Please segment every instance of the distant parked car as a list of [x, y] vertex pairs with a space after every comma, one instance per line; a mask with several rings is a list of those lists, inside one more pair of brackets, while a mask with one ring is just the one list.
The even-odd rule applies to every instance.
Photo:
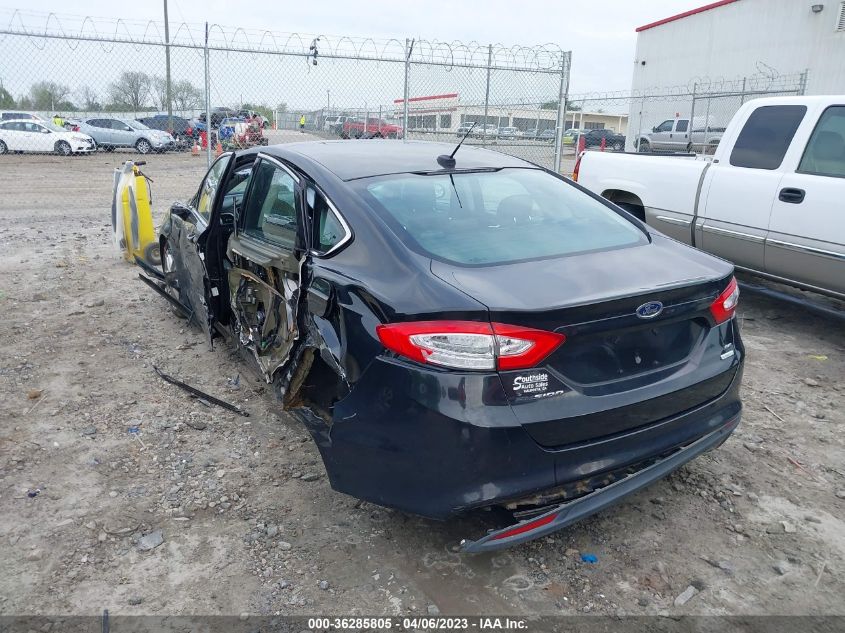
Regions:
[[456, 132], [456, 137], [462, 137], [468, 133], [472, 128], [474, 124], [471, 122], [462, 123], [458, 128]]
[[0, 154], [5, 154], [9, 152], [53, 152], [66, 156], [77, 153], [89, 153], [96, 150], [96, 145], [94, 139], [82, 133], [69, 131], [55, 125], [51, 122], [31, 119], [21, 120], [3, 120], [0, 124]]
[[504, 139], [511, 139], [524, 136], [518, 128], [514, 127], [499, 127], [496, 132], [496, 137]]
[[[211, 124], [212, 128], [218, 127], [221, 121], [226, 118], [235, 117], [238, 115], [237, 111], [224, 107], [212, 108], [211, 117]], [[199, 114], [199, 120], [205, 123], [207, 120], [207, 116], [205, 112]]]
[[623, 151], [625, 144], [625, 136], [617, 133], [609, 129], [593, 129], [586, 132], [583, 136], [585, 147], [600, 147], [604, 138], [606, 148], [616, 151]]
[[562, 138], [562, 143], [565, 145], [573, 145], [576, 143], [579, 136], [583, 136], [586, 132], [586, 130], [582, 130], [578, 128], [571, 128], [564, 131]]
[[535, 127], [536, 128], [531, 128], [523, 132], [523, 137], [533, 139], [537, 137], [538, 133], [538, 129]]
[[[199, 131], [195, 129], [190, 120], [177, 116], [170, 117], [165, 114], [160, 114], [136, 120], [151, 129], [168, 132], [173, 136], [177, 138], [188, 138], [192, 139], [197, 138]], [[172, 129], [170, 126], [172, 120]]]
[[330, 116], [325, 118], [323, 129], [327, 132], [337, 135], [341, 135], [344, 125], [347, 121], [352, 119], [352, 117], [344, 115], [340, 115], [336, 116]]
[[262, 129], [268, 129], [270, 124], [268, 120], [256, 111], [245, 109], [241, 109], [235, 115], [249, 122], [257, 122]]
[[111, 118], [92, 118], [84, 121], [80, 126], [80, 131], [93, 137], [99, 146], [106, 151], [112, 151], [117, 147], [134, 147], [140, 154], [146, 154], [153, 151], [162, 152], [175, 147], [175, 140], [169, 133], [158, 130], [151, 129], [142, 123], [132, 120], [123, 120]]
[[403, 130], [399, 125], [377, 118], [368, 118], [365, 125], [364, 119], [357, 119], [350, 117], [344, 122], [340, 135], [344, 138], [354, 138], [358, 139], [363, 138], [402, 138]]
[[549, 128], [542, 131], [535, 137], [539, 140], [550, 141], [554, 141], [555, 137], [555, 128]]
[[496, 125], [490, 124], [477, 124], [472, 132], [472, 136], [476, 138], [493, 138], [497, 135], [498, 128]]
[[46, 119], [34, 113], [18, 111], [2, 111], [0, 114], [0, 120], [4, 121], [11, 120], [29, 120], [42, 121]]

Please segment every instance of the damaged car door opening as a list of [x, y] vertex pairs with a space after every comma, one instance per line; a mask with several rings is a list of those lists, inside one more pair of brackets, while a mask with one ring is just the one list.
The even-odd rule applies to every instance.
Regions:
[[161, 273], [143, 270], [211, 341], [221, 335], [243, 350], [289, 412], [308, 428], [321, 454], [333, 489], [361, 499], [439, 521], [493, 507], [512, 520], [460, 545], [465, 552], [491, 551], [542, 536], [604, 509], [724, 442], [741, 421], [739, 390], [745, 353], [734, 313], [739, 295], [731, 264], [657, 234], [627, 212], [561, 176], [514, 157], [474, 147], [462, 147], [445, 170], [437, 158], [453, 151], [452, 145], [413, 141], [398, 143], [375, 140], [367, 143], [307, 142], [248, 149], [218, 157], [187, 204], [175, 204], [160, 231]]

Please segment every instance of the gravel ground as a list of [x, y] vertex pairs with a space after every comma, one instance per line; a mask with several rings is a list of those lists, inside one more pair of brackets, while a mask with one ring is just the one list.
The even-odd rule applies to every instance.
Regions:
[[[491, 555], [465, 556], [452, 551], [460, 537], [478, 537], [487, 526], [478, 517], [438, 524], [361, 502], [330, 490], [317, 450], [304, 429], [280, 410], [271, 392], [223, 342], [209, 350], [200, 334], [170, 313], [163, 300], [137, 280], [137, 270], [117, 257], [110, 243], [109, 211], [113, 168], [131, 155], [116, 153], [66, 159], [50, 156], [4, 156], [0, 162], [0, 340], [4, 341], [0, 364], [0, 614], [96, 614], [106, 607], [114, 614], [451, 614], [845, 614], [845, 462], [843, 449], [845, 341], [842, 322], [815, 316], [786, 304], [745, 294], [739, 313], [748, 354], [744, 383], [745, 421], [725, 445], [620, 505], [547, 538]], [[205, 161], [187, 154], [147, 157], [157, 222], [173, 199], [187, 199], [199, 184]], [[206, 406], [156, 377], [152, 365], [249, 410], [249, 419]], [[278, 141], [304, 136], [277, 132]], [[598, 559], [593, 565], [581, 561], [587, 552]]]

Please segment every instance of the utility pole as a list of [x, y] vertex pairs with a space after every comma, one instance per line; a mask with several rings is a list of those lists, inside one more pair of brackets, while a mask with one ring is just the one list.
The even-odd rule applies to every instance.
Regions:
[[330, 104], [330, 91], [331, 90], [327, 89], [327, 107], [326, 116], [329, 116], [331, 107]]
[[172, 97], [171, 88], [171, 72], [170, 49], [169, 29], [168, 8], [168, 0], [164, 0], [164, 17], [165, 39], [166, 74], [166, 93], [168, 124], [168, 130], [172, 132], [173, 128]]

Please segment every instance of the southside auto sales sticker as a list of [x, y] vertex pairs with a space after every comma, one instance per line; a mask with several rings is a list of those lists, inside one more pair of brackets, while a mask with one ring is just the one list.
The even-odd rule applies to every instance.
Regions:
[[544, 398], [562, 395], [567, 391], [566, 387], [552, 375], [546, 371], [538, 371], [536, 370], [529, 373], [523, 373], [512, 375], [504, 381], [509, 394], [513, 398]]

